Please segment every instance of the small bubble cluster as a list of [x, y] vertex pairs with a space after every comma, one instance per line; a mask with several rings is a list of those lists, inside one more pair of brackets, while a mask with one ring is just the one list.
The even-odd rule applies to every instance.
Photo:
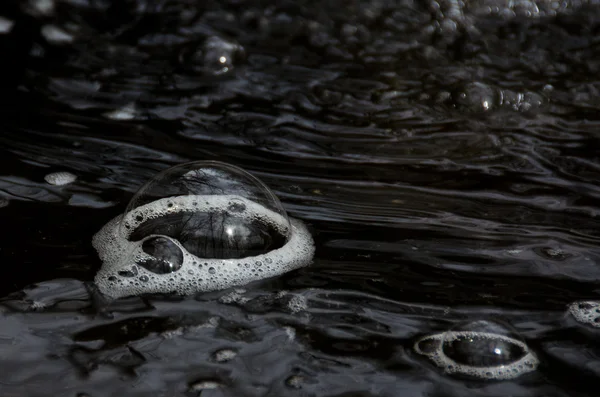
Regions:
[[[196, 162], [174, 167], [158, 175], [134, 196], [123, 215], [108, 222], [93, 238], [93, 244], [104, 264], [94, 279], [101, 292], [113, 298], [150, 293], [177, 293], [183, 295], [223, 289], [274, 276], [307, 265], [313, 259], [314, 247], [310, 234], [302, 222], [289, 218], [274, 194], [261, 182], [237, 167], [215, 162]], [[294, 304], [302, 307], [302, 301]]]
[[415, 343], [414, 348], [417, 353], [426, 356], [437, 366], [441, 368], [448, 374], [457, 374], [490, 380], [503, 380], [512, 379], [536, 369], [540, 361], [529, 350], [525, 343], [513, 336], [507, 327], [494, 322], [481, 320], [464, 324], [448, 331], [423, 337]]
[[461, 84], [449, 92], [442, 92], [438, 94], [438, 101], [447, 103], [451, 106], [463, 112], [470, 113], [475, 113], [491, 111], [497, 109], [508, 109], [520, 112], [527, 112], [542, 107], [546, 102], [545, 97], [537, 93], [528, 91], [520, 92], [500, 88], [493, 85], [475, 81]]
[[46, 182], [52, 185], [56, 185], [60, 186], [72, 183], [78, 178], [75, 175], [69, 172], [54, 172], [56, 173], [51, 173], [45, 176], [44, 179]]
[[600, 329], [600, 301], [578, 301], [570, 304], [568, 309], [569, 313], [573, 316], [575, 320], [583, 324], [589, 325]]

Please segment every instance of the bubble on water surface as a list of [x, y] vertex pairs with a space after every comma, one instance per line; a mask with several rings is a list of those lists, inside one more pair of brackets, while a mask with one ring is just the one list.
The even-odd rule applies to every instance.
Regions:
[[77, 178], [75, 175], [69, 172], [55, 172], [45, 176], [44, 179], [47, 183], [54, 185], [65, 185], [74, 182]]
[[600, 301], [578, 301], [570, 304], [568, 310], [570, 313], [578, 322], [598, 328], [600, 328]]
[[446, 102], [451, 106], [462, 112], [469, 113], [479, 113], [491, 111], [497, 109], [503, 109], [526, 113], [530, 113], [542, 107], [546, 102], [546, 98], [540, 94], [528, 91], [520, 92], [501, 88], [497, 86], [475, 81], [462, 83], [458, 85], [449, 92], [445, 91], [438, 93], [437, 98], [437, 102]]
[[232, 70], [246, 56], [243, 47], [234, 41], [225, 39], [217, 36], [211, 36], [206, 39], [203, 44], [194, 50], [181, 52], [180, 61], [183, 66], [197, 72], [210, 75], [219, 75], [224, 74]]
[[448, 374], [457, 374], [492, 380], [499, 380], [512, 379], [536, 369], [539, 361], [529, 350], [526, 344], [505, 326], [495, 322], [481, 320], [463, 324], [443, 333], [425, 336], [415, 343], [414, 348], [417, 353], [426, 356], [436, 365], [442, 368]]
[[176, 292], [183, 295], [197, 292], [222, 289], [277, 275], [307, 265], [315, 253], [312, 238], [302, 222], [289, 218], [276, 196], [260, 181], [240, 168], [217, 162], [193, 162], [174, 167], [162, 172], [141, 188], [131, 200], [123, 215], [112, 220], [93, 237], [93, 244], [104, 264], [95, 279], [100, 291], [114, 298], [147, 293], [165, 293]]
[[455, 106], [460, 109], [470, 112], [487, 111], [491, 110], [499, 105], [501, 99], [499, 94], [495, 87], [479, 82], [471, 82], [455, 90], [452, 94], [452, 98]]

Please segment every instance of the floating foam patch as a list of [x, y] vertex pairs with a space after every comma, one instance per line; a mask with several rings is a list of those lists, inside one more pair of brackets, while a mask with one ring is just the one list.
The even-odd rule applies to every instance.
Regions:
[[600, 328], [600, 301], [578, 301], [580, 302], [575, 302], [569, 305], [569, 309], [568, 309], [571, 314], [578, 322], [598, 328]]
[[74, 174], [67, 172], [55, 172], [45, 176], [44, 179], [47, 183], [54, 185], [65, 185], [73, 182], [78, 178]]
[[[93, 237], [93, 244], [104, 264], [94, 279], [101, 292], [113, 298], [150, 293], [177, 293], [183, 295], [223, 289], [282, 274], [309, 264], [314, 254], [313, 240], [305, 225], [299, 220], [289, 219], [277, 201], [270, 202], [273, 209], [258, 203], [260, 197], [253, 193], [250, 185], [242, 185], [239, 173], [236, 180], [221, 167], [218, 172], [210, 168], [198, 171], [197, 178], [190, 184], [190, 174], [183, 167], [174, 176], [168, 172], [156, 178], [169, 193], [182, 191], [175, 182], [185, 179], [185, 191], [222, 192], [221, 187], [228, 186], [239, 192], [244, 191], [256, 197], [257, 201], [235, 194], [193, 194], [169, 196], [151, 201], [147, 199], [155, 186], [150, 184], [142, 188], [124, 215], [114, 218]], [[264, 195], [271, 200], [275, 197], [270, 191]], [[210, 178], [210, 184], [202, 178]], [[267, 187], [256, 184], [262, 189]], [[230, 178], [223, 182], [221, 178]]]

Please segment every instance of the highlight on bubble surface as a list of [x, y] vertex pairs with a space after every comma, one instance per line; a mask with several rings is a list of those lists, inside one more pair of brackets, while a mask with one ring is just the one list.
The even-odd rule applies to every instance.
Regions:
[[479, 320], [461, 324], [445, 332], [425, 336], [419, 339], [414, 345], [415, 352], [426, 357], [447, 374], [452, 375], [459, 375], [487, 380], [506, 380], [516, 378], [537, 368], [539, 361], [524, 342], [507, 326], [494, 321]]
[[273, 277], [310, 264], [314, 254], [314, 241], [303, 222], [289, 217], [275, 194], [260, 180], [238, 167], [221, 162], [199, 161], [175, 166], [160, 173], [139, 189], [129, 203], [124, 213], [108, 222], [93, 238], [92, 243], [103, 263], [95, 278], [96, 285], [103, 294], [113, 298], [152, 293], [176, 293], [185, 295], [243, 285], [256, 280]]

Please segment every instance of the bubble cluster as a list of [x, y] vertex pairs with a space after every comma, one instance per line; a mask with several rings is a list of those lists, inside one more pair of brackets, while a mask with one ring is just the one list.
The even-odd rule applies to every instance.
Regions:
[[475, 81], [460, 84], [449, 92], [441, 92], [438, 96], [438, 101], [447, 103], [451, 106], [465, 113], [480, 113], [502, 108], [520, 112], [528, 112], [541, 107], [546, 103], [545, 97], [540, 94], [529, 91], [519, 92], [501, 88], [496, 86]]
[[573, 317], [579, 322], [583, 324], [590, 325], [597, 328], [600, 328], [600, 301], [578, 301], [570, 304], [568, 310]]
[[495, 322], [481, 320], [462, 324], [448, 331], [423, 337], [415, 343], [414, 348], [417, 353], [426, 356], [437, 366], [442, 368], [446, 374], [457, 374], [491, 380], [501, 380], [512, 379], [536, 369], [539, 362], [523, 341], [519, 339], [505, 326]]
[[93, 238], [93, 244], [104, 264], [94, 279], [101, 292], [114, 298], [149, 293], [177, 293], [185, 295], [201, 291], [218, 290], [277, 275], [307, 265], [312, 259], [314, 248], [312, 237], [301, 221], [289, 218], [276, 196], [259, 180], [237, 167], [217, 162], [194, 162], [173, 167], [159, 174], [139, 190], [129, 203], [124, 214], [108, 222]]

